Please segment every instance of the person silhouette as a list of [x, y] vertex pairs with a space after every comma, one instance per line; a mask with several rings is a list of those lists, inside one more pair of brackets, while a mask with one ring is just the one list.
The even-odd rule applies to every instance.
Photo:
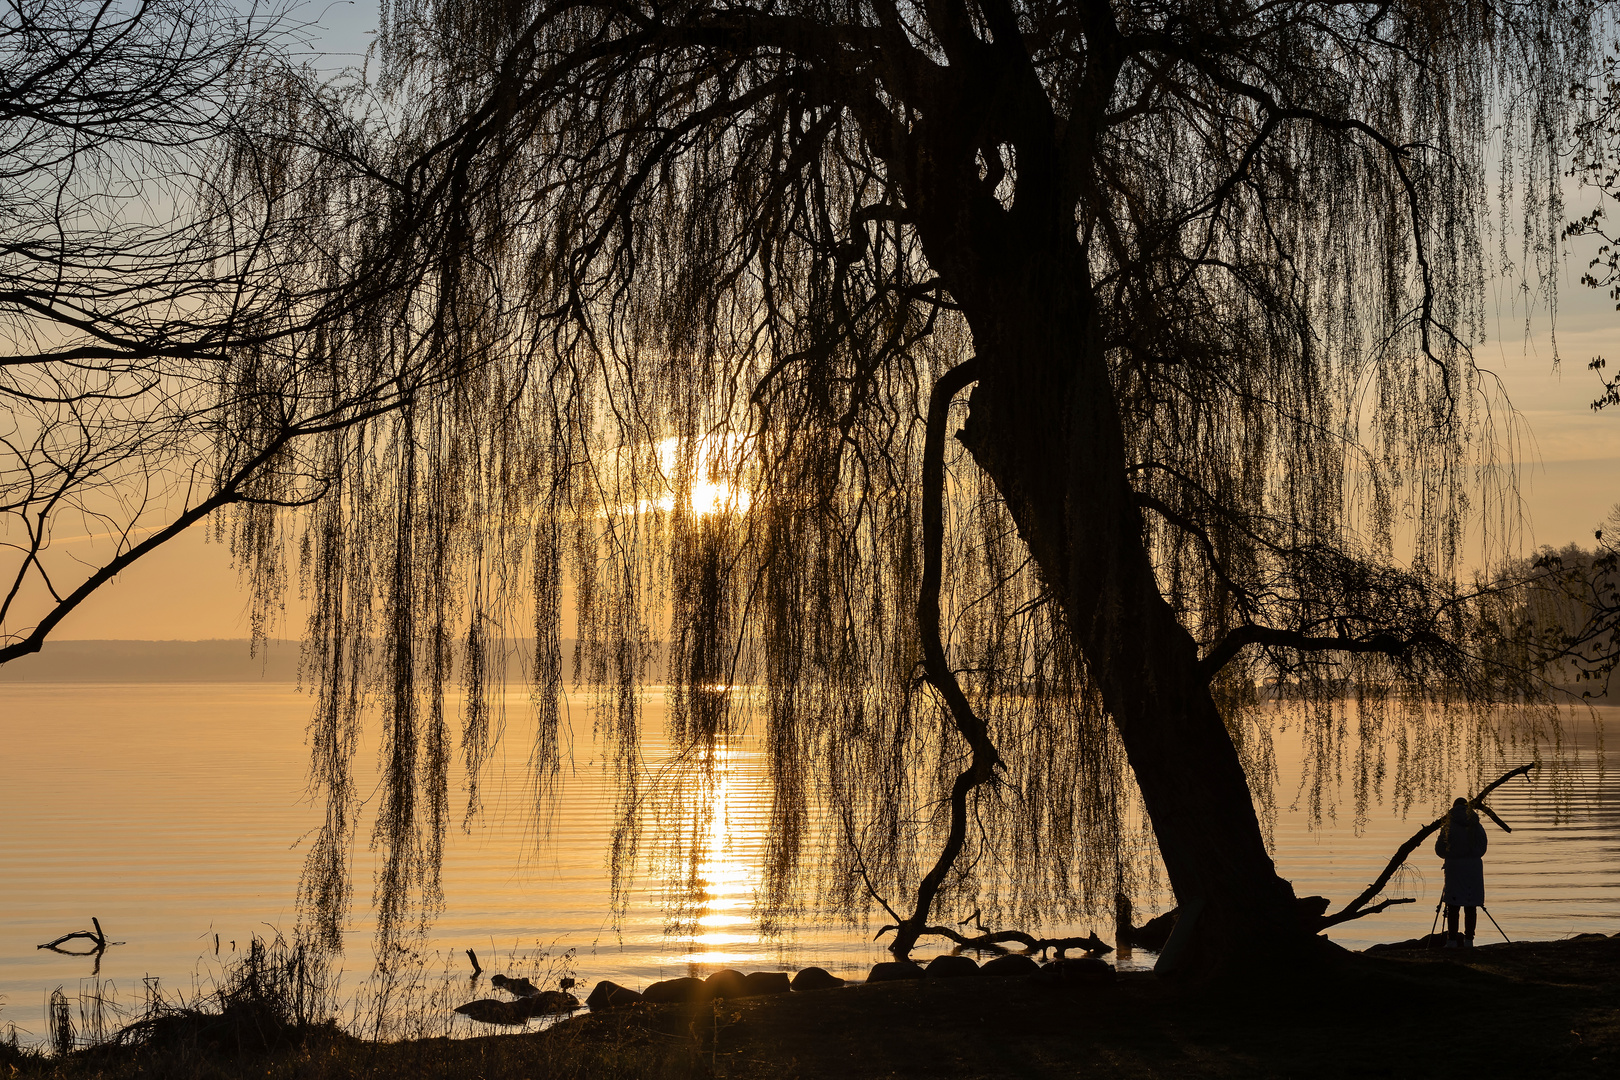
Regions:
[[[1447, 931], [1445, 947], [1472, 947], [1475, 935], [1478, 908], [1484, 904], [1483, 857], [1488, 847], [1488, 838], [1477, 814], [1463, 798], [1456, 798], [1435, 843], [1435, 853], [1444, 860], [1444, 886], [1443, 897], [1446, 907]], [[1458, 939], [1458, 907], [1465, 910], [1465, 938]]]

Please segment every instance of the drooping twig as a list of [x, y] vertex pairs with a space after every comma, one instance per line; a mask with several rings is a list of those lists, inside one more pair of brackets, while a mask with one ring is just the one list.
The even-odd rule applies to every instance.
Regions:
[[[1338, 912], [1323, 918], [1318, 926], [1322, 929], [1372, 914], [1396, 903], [1416, 901], [1412, 900], [1399, 900], [1387, 901], [1363, 910], [1366, 904], [1381, 891], [1396, 872], [1425, 839], [1443, 825], [1447, 815], [1443, 813], [1439, 818], [1421, 828], [1396, 851], [1378, 878], [1353, 900]], [[1490, 793], [1515, 776], [1528, 773], [1537, 766], [1532, 762], [1510, 770], [1484, 788], [1467, 803], [1472, 808], [1481, 809], [1505, 830], [1512, 831], [1483, 801]]]
[[[850, 839], [849, 848], [855, 860], [855, 867], [864, 882], [868, 895], [875, 899], [892, 918], [899, 920], [904, 919], [877, 889], [866, 868], [860, 845], [852, 841], [855, 837], [847, 806], [842, 816], [846, 834]], [[880, 930], [874, 941], [886, 931]], [[893, 929], [892, 926], [885, 929]]]

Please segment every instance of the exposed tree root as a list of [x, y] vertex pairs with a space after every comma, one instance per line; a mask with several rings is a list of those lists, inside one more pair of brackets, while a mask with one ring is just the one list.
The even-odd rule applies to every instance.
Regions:
[[1132, 947], [1160, 953], [1173, 930], [1179, 909], [1173, 909], [1151, 919], [1140, 927], [1131, 926], [1125, 937], [1126, 943]]
[[[970, 938], [951, 928], [939, 926], [924, 926], [918, 932], [918, 936], [940, 936], [954, 941], [959, 947], [1007, 953], [1004, 943], [1011, 942], [1023, 945], [1026, 952], [1040, 952], [1055, 951], [1057, 958], [1063, 958], [1069, 949], [1079, 949], [1091, 955], [1101, 956], [1114, 950], [1094, 933], [1085, 937], [1039, 938], [1019, 930], [1007, 930], [983, 933]], [[881, 927], [874, 940], [898, 927], [892, 924]]]

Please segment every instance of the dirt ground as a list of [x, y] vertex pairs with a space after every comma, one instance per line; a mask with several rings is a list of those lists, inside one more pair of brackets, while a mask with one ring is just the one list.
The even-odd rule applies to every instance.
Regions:
[[329, 1034], [266, 1057], [207, 1055], [154, 1056], [133, 1051], [77, 1054], [68, 1060], [26, 1059], [14, 1075], [74, 1077], [157, 1076], [303, 1078], [397, 1076], [477, 1078], [739, 1077], [779, 1080], [884, 1077], [1426, 1077], [1620, 1077], [1620, 936], [1449, 950], [1397, 952], [1349, 957], [1333, 978], [1283, 973], [1262, 988], [1186, 988], [1145, 973], [1121, 975], [1111, 986], [1053, 987], [1023, 978], [924, 980], [692, 1005], [644, 1005], [578, 1017], [542, 1033], [378, 1045]]

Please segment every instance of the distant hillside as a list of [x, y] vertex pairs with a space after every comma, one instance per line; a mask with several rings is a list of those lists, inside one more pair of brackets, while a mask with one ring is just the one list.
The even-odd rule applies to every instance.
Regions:
[[0, 683], [213, 682], [296, 682], [300, 647], [297, 641], [273, 640], [257, 657], [250, 655], [248, 639], [220, 639], [199, 641], [88, 640], [48, 641], [40, 652], [0, 666]]

